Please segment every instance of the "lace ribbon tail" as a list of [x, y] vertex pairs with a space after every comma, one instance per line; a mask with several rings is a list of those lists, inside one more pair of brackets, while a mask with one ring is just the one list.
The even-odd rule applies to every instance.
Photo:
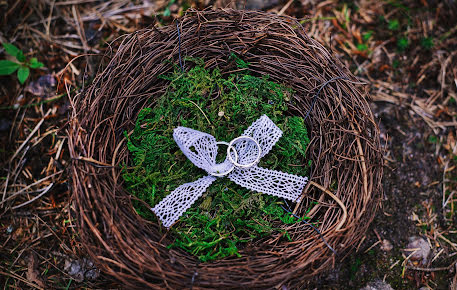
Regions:
[[163, 225], [168, 228], [176, 222], [182, 214], [184, 214], [192, 205], [206, 190], [216, 179], [216, 177], [210, 176], [205, 176], [195, 181], [181, 185], [168, 195], [151, 209], [157, 216], [161, 220]]
[[278, 171], [266, 169], [255, 166], [247, 169], [237, 168], [228, 176], [232, 181], [245, 188], [259, 192], [284, 198], [296, 202], [298, 202], [301, 196], [303, 190], [308, 181], [308, 177], [302, 177]]

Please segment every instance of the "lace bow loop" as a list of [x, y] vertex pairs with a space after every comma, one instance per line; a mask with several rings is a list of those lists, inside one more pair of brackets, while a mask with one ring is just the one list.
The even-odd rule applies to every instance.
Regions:
[[184, 127], [176, 127], [173, 133], [173, 137], [175, 141], [185, 156], [195, 165], [200, 168], [205, 170], [210, 167], [214, 166], [216, 163], [216, 157], [218, 149], [216, 139], [212, 135], [205, 133], [192, 129]]

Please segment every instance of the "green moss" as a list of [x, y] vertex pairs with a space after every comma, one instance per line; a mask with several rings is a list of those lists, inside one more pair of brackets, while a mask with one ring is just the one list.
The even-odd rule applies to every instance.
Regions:
[[[139, 113], [135, 128], [128, 139], [127, 145], [132, 157], [131, 167], [125, 167], [123, 177], [128, 191], [152, 207], [182, 184], [193, 181], [207, 174], [189, 161], [179, 149], [172, 137], [173, 129], [180, 125], [209, 133], [219, 141], [229, 141], [241, 135], [244, 130], [264, 113], [284, 131], [283, 136], [261, 161], [258, 166], [306, 176], [310, 163], [304, 158], [309, 141], [303, 118], [286, 115], [293, 91], [284, 86], [273, 82], [266, 77], [253, 76], [244, 71], [225, 76], [217, 69], [210, 71], [204, 68], [201, 60], [193, 60], [197, 65], [184, 74], [177, 69], [172, 74], [162, 77], [170, 82], [167, 92], [148, 108], [144, 109]], [[256, 239], [273, 234], [284, 223], [288, 224], [298, 222], [296, 218], [290, 216], [281, 207], [282, 201], [275, 197], [250, 191], [237, 185], [226, 178], [219, 178], [209, 188], [170, 230], [175, 240], [169, 247], [179, 247], [196, 256], [203, 262], [239, 254], [239, 249]], [[134, 206], [140, 216], [156, 222], [156, 217], [144, 203], [134, 200]], [[248, 64], [235, 58], [238, 68], [246, 68]], [[225, 154], [218, 154], [218, 160], [225, 159]], [[284, 232], [283, 238], [289, 238], [288, 234]]]
[[431, 37], [426, 37], [421, 40], [421, 46], [426, 49], [429, 50], [433, 48], [434, 46], [434, 39]]
[[403, 51], [404, 51], [408, 48], [409, 44], [409, 41], [407, 37], [402, 37], [397, 40], [397, 46], [398, 50], [402, 52]]
[[394, 31], [399, 30], [400, 26], [399, 21], [397, 19], [393, 19], [388, 21], [388, 29]]

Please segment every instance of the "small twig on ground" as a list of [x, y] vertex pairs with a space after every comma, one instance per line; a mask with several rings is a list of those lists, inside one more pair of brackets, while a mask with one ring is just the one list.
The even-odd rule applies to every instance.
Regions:
[[373, 248], [382, 242], [383, 241], [379, 240], [377, 241], [366, 250], [365, 249], [364, 253], [367, 253]]
[[282, 15], [290, 6], [293, 2], [293, 0], [289, 0], [282, 8], [278, 13], [278, 15]]
[[412, 256], [419, 250], [421, 249], [419, 248], [415, 248], [413, 249], [408, 249], [408, 251], [412, 251], [405, 259], [402, 263], [402, 264], [403, 267], [401, 276], [403, 279], [407, 268], [407, 263]]
[[457, 244], [456, 244], [452, 242], [448, 239], [442, 235], [442, 234], [437, 231], [435, 231], [436, 235], [444, 241], [448, 243], [454, 250], [457, 250]]
[[4, 200], [0, 202], [0, 206], [1, 205], [5, 202], [12, 199], [17, 196], [25, 192], [32, 187], [41, 183], [52, 177], [62, 173], [65, 171], [63, 170], [61, 170], [57, 172], [43, 178], [25, 187], [17, 192], [14, 193], [10, 196]]
[[44, 288], [36, 284], [29, 281], [21, 276], [11, 272], [7, 270], [9, 272], [5, 272], [1, 270], [0, 271], [0, 275], [1, 275], [5, 277], [10, 277], [16, 279], [25, 283], [33, 288], [40, 289], [44, 289]]
[[50, 114], [51, 110], [50, 108], [45, 115], [39, 122], [32, 131], [29, 135], [16, 151], [11, 158], [10, 161], [11, 162], [24, 147], [32, 137], [39, 129], [43, 123], [46, 117]]
[[50, 34], [50, 27], [52, 19], [52, 16], [56, 0], [53, 0], [51, 4], [51, 6], [47, 21], [45, 29], [46, 29], [45, 32], [46, 30], [46, 35], [49, 36]]
[[451, 269], [455, 264], [456, 266], [457, 261], [457, 260], [456, 260], [448, 266], [444, 267], [426, 268], [417, 267], [407, 266], [405, 267], [409, 270], [412, 270], [428, 272], [442, 271], [446, 271]]
[[38, 199], [50, 190], [54, 184], [53, 182], [46, 187], [44, 188], [40, 194], [28, 201], [13, 207], [12, 208], [13, 210], [24, 206], [29, 204]]
[[72, 5], [72, 12], [74, 19], [77, 33], [83, 46], [85, 55], [86, 55], [86, 64], [89, 68], [89, 70], [92, 74], [93, 68], [91, 62], [89, 58], [88, 53], [90, 49], [87, 42], [84, 29], [83, 22], [80, 15], [79, 10], [76, 9], [76, 6]]

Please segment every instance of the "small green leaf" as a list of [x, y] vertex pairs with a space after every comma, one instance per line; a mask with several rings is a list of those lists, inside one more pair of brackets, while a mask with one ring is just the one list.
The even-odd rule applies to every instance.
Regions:
[[432, 37], [426, 37], [421, 40], [421, 46], [427, 49], [429, 49], [433, 48], [434, 45], [434, 41]]
[[29, 68], [25, 66], [21, 66], [18, 70], [17, 75], [18, 78], [20, 83], [23, 84], [25, 84], [24, 83], [28, 77], [30, 73], [30, 69]]
[[400, 65], [400, 61], [396, 59], [394, 59], [392, 63], [392, 67], [395, 69], [397, 69]]
[[428, 142], [433, 144], [438, 143], [439, 140], [438, 137], [434, 136], [435, 135], [430, 135], [428, 138]]
[[19, 68], [19, 64], [8, 60], [0, 60], [0, 75], [9, 75], [13, 73]]
[[4, 43], [2, 44], [4, 48], [6, 53], [14, 57], [16, 57], [20, 51], [21, 50], [14, 45], [9, 43]]
[[399, 29], [400, 27], [399, 21], [396, 19], [392, 19], [394, 20], [389, 20], [388, 22], [388, 26], [389, 30], [393, 30], [394, 31]]
[[408, 38], [405, 37], [401, 37], [401, 38], [397, 40], [397, 48], [401, 51], [403, 51], [407, 49], [409, 45], [409, 42]]
[[366, 44], [362, 43], [363, 44], [357, 44], [357, 50], [363, 52], [361, 51], [366, 51], [368, 50], [368, 46]]
[[44, 64], [40, 62], [38, 62], [37, 58], [33, 57], [29, 60], [29, 64], [30, 68], [31, 68], [35, 69], [40, 68], [44, 66]]
[[363, 37], [363, 39], [365, 42], [369, 40], [372, 36], [373, 35], [373, 31], [371, 30], [367, 31], [369, 32], [364, 33], [362, 37]]
[[25, 62], [26, 59], [22, 51], [19, 50], [19, 51], [16, 56], [16, 59], [21, 62]]

